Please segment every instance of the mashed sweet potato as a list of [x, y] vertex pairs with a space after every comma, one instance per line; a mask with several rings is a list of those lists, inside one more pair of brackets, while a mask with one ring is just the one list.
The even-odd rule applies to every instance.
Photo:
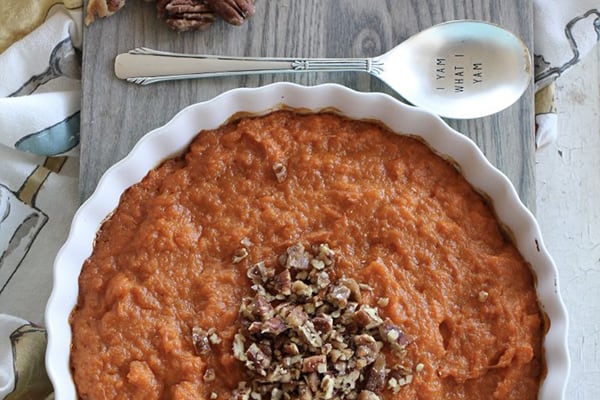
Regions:
[[[241, 299], [252, 291], [245, 270], [254, 262], [276, 263], [276, 256], [295, 243], [327, 243], [340, 257], [332, 274], [352, 278], [373, 288], [373, 299], [386, 298], [378, 313], [401, 327], [413, 341], [406, 349], [406, 363], [416, 370], [411, 381], [394, 394], [388, 387], [382, 394], [383, 399], [405, 399], [536, 400], [543, 371], [542, 341], [543, 321], [529, 267], [497, 223], [489, 204], [465, 181], [458, 171], [417, 139], [393, 134], [373, 123], [354, 121], [327, 113], [303, 115], [280, 110], [263, 117], [243, 118], [216, 130], [201, 132], [184, 155], [164, 162], [123, 194], [118, 208], [99, 230], [93, 253], [85, 263], [79, 279], [79, 299], [71, 319], [73, 333], [71, 367], [80, 399], [191, 399], [228, 398], [245, 374], [242, 363], [233, 357], [232, 347]], [[206, 355], [196, 353], [191, 333], [194, 328], [215, 329], [220, 339]], [[242, 241], [250, 244], [243, 261], [231, 262]], [[215, 371], [214, 379], [205, 379], [207, 368]]]

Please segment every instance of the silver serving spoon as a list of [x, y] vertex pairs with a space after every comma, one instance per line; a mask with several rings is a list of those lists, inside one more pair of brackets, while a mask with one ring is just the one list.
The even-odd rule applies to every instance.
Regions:
[[483, 117], [503, 110], [518, 100], [528, 86], [532, 75], [531, 57], [525, 44], [512, 33], [496, 25], [482, 21], [460, 20], [439, 24], [416, 34], [381, 56], [370, 58], [336, 59], [322, 58], [257, 58], [178, 54], [139, 48], [117, 56], [115, 60], [115, 72], [118, 78], [143, 85], [168, 80], [249, 74], [288, 72], [332, 71], [358, 71], [367, 72], [383, 81], [409, 102], [445, 117], [460, 119]]

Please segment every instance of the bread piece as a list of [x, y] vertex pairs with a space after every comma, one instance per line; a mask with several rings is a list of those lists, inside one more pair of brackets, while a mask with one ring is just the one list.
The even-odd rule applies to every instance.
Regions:
[[86, 25], [91, 24], [95, 19], [97, 17], [101, 18], [113, 15], [115, 13], [125, 5], [125, 0], [89, 0], [87, 8], [87, 13], [84, 21]]

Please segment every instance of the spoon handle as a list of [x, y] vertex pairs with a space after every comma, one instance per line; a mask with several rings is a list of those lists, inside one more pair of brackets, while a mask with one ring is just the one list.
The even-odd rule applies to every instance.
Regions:
[[381, 68], [378, 61], [370, 58], [339, 59], [327, 58], [268, 58], [234, 57], [199, 55], [191, 55], [158, 51], [146, 48], [137, 48], [128, 52], [117, 55], [115, 62], [115, 73], [118, 78], [142, 85], [163, 81], [210, 77], [255, 74], [291, 72], [332, 71], [359, 71], [373, 73]]

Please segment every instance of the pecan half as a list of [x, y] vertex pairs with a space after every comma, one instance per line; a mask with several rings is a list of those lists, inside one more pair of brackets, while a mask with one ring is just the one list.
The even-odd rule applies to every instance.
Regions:
[[164, 18], [168, 26], [174, 30], [181, 32], [193, 30], [203, 30], [209, 27], [216, 19], [214, 12], [209, 7], [204, 0], [159, 0], [157, 3], [157, 12], [159, 17]]
[[254, 2], [253, 0], [204, 0], [210, 8], [212, 10], [224, 20], [230, 24], [235, 25], [240, 25], [244, 23], [246, 19], [254, 15], [255, 11]]

